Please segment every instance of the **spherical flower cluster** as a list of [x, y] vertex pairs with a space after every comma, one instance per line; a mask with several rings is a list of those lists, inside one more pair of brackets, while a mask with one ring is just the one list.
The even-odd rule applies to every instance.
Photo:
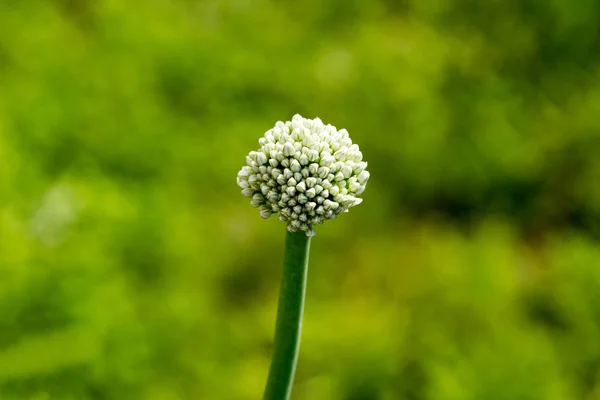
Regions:
[[362, 194], [370, 175], [366, 170], [367, 163], [362, 161], [362, 155], [357, 144], [353, 144], [346, 129], [337, 130], [334, 126], [326, 125], [318, 118], [312, 120], [295, 115], [292, 120], [284, 123], [280, 121], [259, 140], [260, 148], [256, 151], [251, 151], [246, 158], [247, 165], [242, 168], [237, 176], [237, 183], [241, 188], [244, 195], [251, 198], [251, 206], [259, 208], [261, 217], [267, 218], [272, 214], [279, 213], [279, 219], [287, 223], [287, 228], [289, 232], [305, 231], [308, 236], [314, 236], [313, 226], [335, 218], [339, 214], [362, 202], [358, 196]]

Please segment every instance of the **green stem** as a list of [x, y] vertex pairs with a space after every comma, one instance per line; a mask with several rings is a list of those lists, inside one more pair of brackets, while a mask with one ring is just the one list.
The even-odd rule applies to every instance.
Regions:
[[286, 238], [283, 270], [278, 307], [275, 333], [274, 350], [263, 400], [286, 400], [290, 397], [299, 350], [308, 265], [310, 242], [310, 237], [307, 237], [305, 232], [300, 231], [292, 233], [288, 232]]

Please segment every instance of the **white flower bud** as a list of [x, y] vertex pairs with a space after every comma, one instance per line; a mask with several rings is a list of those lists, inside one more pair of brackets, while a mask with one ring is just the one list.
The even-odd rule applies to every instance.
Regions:
[[348, 155], [348, 149], [344, 147], [340, 149], [333, 154], [336, 160], [340, 160], [341, 161], [345, 160]]
[[357, 164], [356, 163], [353, 167], [353, 170], [354, 174], [358, 175], [362, 172], [364, 171], [367, 166], [367, 163], [365, 162], [361, 162]]
[[308, 157], [311, 162], [316, 162], [319, 158], [319, 154], [318, 150], [311, 149], [309, 152]]
[[320, 167], [318, 170], [318, 176], [323, 179], [325, 179], [330, 172], [329, 168], [325, 167]]
[[260, 202], [264, 201], [264, 196], [260, 193], [255, 193], [252, 198], [254, 201], [259, 202]]
[[257, 155], [257, 163], [259, 164], [263, 164], [267, 163], [268, 159], [268, 158], [265, 153], [261, 152], [260, 151]]
[[[249, 167], [245, 166], [238, 172], [238, 176], [242, 177], [246, 177], [246, 178], [250, 175], [250, 171], [251, 171]], [[316, 165], [315, 163], [314, 165]]]
[[347, 147], [351, 145], [352, 143], [352, 142], [349, 138], [345, 138], [342, 137], [341, 141], [340, 139], [340, 145], [343, 147]]
[[366, 184], [370, 176], [369, 172], [367, 171], [362, 171], [358, 176], [358, 180], [362, 185]]
[[267, 195], [267, 199], [272, 203], [277, 203], [279, 200], [281, 196], [278, 192], [274, 191], [270, 191]]
[[321, 158], [321, 162], [320, 165], [324, 167], [329, 167], [335, 162], [335, 158], [333, 156], [329, 155], [326, 156]]
[[292, 144], [288, 143], [287, 142], [284, 146], [283, 152], [284, 156], [288, 157], [292, 156], [295, 152], [295, 150]]
[[293, 172], [299, 172], [301, 169], [300, 162], [299, 164], [298, 160], [295, 159], [291, 161], [290, 168]]
[[359, 151], [358, 151], [351, 153], [351, 155], [349, 157], [350, 160], [356, 163], [360, 163], [362, 160], [362, 153]]
[[308, 155], [302, 154], [299, 160], [301, 165], [307, 165], [309, 164], [309, 160], [307, 156]]
[[358, 182], [356, 178], [353, 177], [348, 181], [349, 189], [354, 192], [357, 192], [360, 188], [362, 185]]
[[262, 218], [267, 219], [272, 213], [270, 209], [265, 206], [261, 206], [260, 209], [260, 214]]
[[350, 177], [351, 175], [353, 171], [352, 172], [352, 167], [346, 165], [341, 169], [341, 173], [342, 173], [345, 179], [351, 178]]
[[294, 141], [301, 140], [303, 140], [300, 137], [300, 129], [296, 128], [292, 131], [291, 137]]

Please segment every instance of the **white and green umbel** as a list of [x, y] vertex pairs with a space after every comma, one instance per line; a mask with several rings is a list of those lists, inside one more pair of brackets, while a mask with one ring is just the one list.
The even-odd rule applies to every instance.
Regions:
[[250, 197], [252, 206], [258, 208], [262, 217], [267, 218], [273, 214], [279, 214], [279, 219], [287, 224], [287, 229], [282, 280], [277, 315], [273, 356], [263, 400], [287, 400], [290, 396], [298, 354], [306, 284], [310, 238], [315, 235], [314, 226], [336, 217], [362, 202], [361, 196], [370, 177], [358, 146], [353, 144], [346, 129], [337, 130], [333, 125], [324, 125], [319, 118], [307, 119], [295, 114], [291, 121], [278, 122], [259, 139], [260, 149], [250, 152], [246, 159], [246, 165], [238, 173], [237, 182], [245, 196]]

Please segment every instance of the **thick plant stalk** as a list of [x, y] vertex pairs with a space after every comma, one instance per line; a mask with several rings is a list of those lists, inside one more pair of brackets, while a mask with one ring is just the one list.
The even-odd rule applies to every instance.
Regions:
[[310, 243], [310, 239], [303, 230], [298, 232], [287, 232], [285, 247], [283, 270], [278, 307], [275, 333], [274, 350], [263, 400], [286, 400], [290, 398], [296, 366], [300, 344], [302, 321], [306, 286]]

